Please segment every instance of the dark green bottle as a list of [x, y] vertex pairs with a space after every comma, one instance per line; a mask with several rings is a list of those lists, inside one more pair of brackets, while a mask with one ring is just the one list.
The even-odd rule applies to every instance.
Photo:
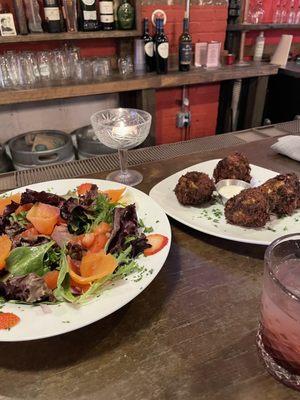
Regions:
[[117, 13], [118, 21], [118, 25], [119, 29], [124, 30], [128, 30], [133, 29], [135, 16], [135, 12], [134, 7], [130, 4], [128, 0], [122, 0], [122, 3], [119, 7]]

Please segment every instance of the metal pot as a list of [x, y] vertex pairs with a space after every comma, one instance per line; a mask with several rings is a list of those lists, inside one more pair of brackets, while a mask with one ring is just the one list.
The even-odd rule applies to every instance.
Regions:
[[116, 150], [107, 147], [100, 142], [97, 138], [91, 125], [87, 125], [89, 126], [82, 127], [72, 132], [72, 135], [76, 135], [78, 154], [79, 159], [82, 159], [94, 157], [98, 155], [114, 153]]
[[0, 144], [0, 173], [3, 173], [11, 171], [14, 169], [13, 166], [12, 162], [8, 155], [6, 153], [5, 149], [5, 145]]
[[[24, 133], [8, 141], [8, 144], [14, 166], [17, 170], [24, 169], [63, 162], [70, 161], [75, 158], [73, 145], [71, 136], [61, 131], [53, 130], [41, 130]], [[32, 144], [28, 144], [28, 138], [33, 141], [37, 135], [46, 135], [57, 142], [57, 147], [49, 150], [44, 150], [42, 145], [40, 146], [41, 150], [32, 150]]]

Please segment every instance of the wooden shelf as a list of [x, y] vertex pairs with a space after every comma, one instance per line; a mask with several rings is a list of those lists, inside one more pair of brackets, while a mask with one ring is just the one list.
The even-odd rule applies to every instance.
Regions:
[[49, 33], [33, 34], [12, 36], [6, 37], [0, 37], [0, 44], [11, 43], [39, 42], [50, 41], [72, 40], [93, 39], [123, 38], [136, 37], [141, 36], [141, 31], [138, 29], [134, 30], [121, 30], [107, 31], [85, 32], [75, 32]]
[[58, 99], [103, 94], [133, 91], [148, 89], [158, 89], [188, 85], [200, 84], [218, 82], [228, 80], [273, 75], [278, 72], [278, 66], [273, 65], [266, 63], [252, 63], [248, 66], [243, 67], [231, 66], [225, 66], [212, 70], [208, 70], [201, 68], [193, 69], [189, 72], [180, 72], [174, 71], [166, 75], [148, 74], [140, 76], [133, 76], [123, 80], [119, 75], [115, 75], [109, 79], [101, 82], [94, 82], [83, 84], [78, 84], [70, 83], [62, 85], [52, 86], [46, 86], [29, 89], [5, 90], [0, 90], [0, 105]]
[[227, 31], [254, 31], [273, 30], [300, 30], [300, 24], [279, 24], [267, 23], [265, 24], [229, 24], [227, 27]]

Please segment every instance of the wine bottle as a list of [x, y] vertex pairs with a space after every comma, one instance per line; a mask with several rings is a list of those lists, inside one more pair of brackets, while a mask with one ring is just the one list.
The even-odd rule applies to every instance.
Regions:
[[168, 39], [164, 32], [164, 23], [163, 19], [158, 19], [157, 26], [157, 32], [155, 44], [156, 49], [155, 53], [156, 61], [156, 72], [159, 74], [167, 74], [168, 70], [169, 47], [169, 44]]
[[130, 4], [128, 0], [122, 0], [122, 4], [119, 7], [117, 12], [119, 28], [123, 30], [129, 30], [133, 28], [134, 22], [135, 12], [134, 7]]
[[183, 32], [179, 40], [179, 70], [182, 71], [189, 71], [192, 61], [192, 38], [189, 32], [189, 22], [188, 18], [184, 18], [183, 23]]
[[99, 25], [98, 21], [97, 14], [96, 0], [79, 0], [79, 10], [78, 23], [80, 30], [85, 31], [94, 31], [99, 30]]
[[44, 0], [44, 13], [45, 15], [44, 28], [46, 32], [53, 33], [62, 32], [61, 16], [61, 12], [59, 2], [58, 0]]
[[100, 0], [99, 4], [100, 10], [100, 15], [101, 29], [106, 31], [109, 30], [114, 30], [115, 28], [114, 15], [114, 7], [113, 0], [108, 1]]
[[144, 20], [144, 33], [142, 38], [144, 41], [145, 56], [146, 64], [146, 70], [147, 72], [151, 72], [155, 70], [155, 66], [154, 47], [154, 41], [152, 37], [149, 32], [149, 21], [146, 17]]

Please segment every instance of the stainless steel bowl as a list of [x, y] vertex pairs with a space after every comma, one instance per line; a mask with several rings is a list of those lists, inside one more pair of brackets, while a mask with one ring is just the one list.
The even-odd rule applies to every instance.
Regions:
[[220, 190], [224, 187], [233, 186], [239, 188], [241, 188], [240, 192], [243, 190], [253, 187], [248, 183], [244, 181], [235, 179], [225, 179], [220, 181], [215, 185], [217, 193], [218, 193], [222, 200], [223, 204], [225, 204], [229, 199], [230, 198], [234, 197], [234, 196], [239, 193], [236, 193], [232, 195], [227, 195], [222, 194], [222, 190]]
[[82, 159], [94, 157], [98, 155], [114, 153], [117, 150], [109, 148], [101, 143], [99, 141], [95, 134], [93, 129], [91, 125], [90, 125], [79, 128], [72, 132], [72, 135], [76, 135], [76, 138], [78, 154], [79, 159]]
[[[8, 144], [13, 163], [16, 169], [25, 169], [43, 165], [55, 164], [59, 162], [74, 160], [74, 150], [71, 136], [62, 131], [50, 130], [41, 130], [39, 131], [28, 132], [17, 136], [9, 141]], [[53, 136], [57, 138], [61, 144], [56, 148], [50, 150], [32, 151], [32, 145], [28, 145], [26, 138], [30, 135], [32, 138], [39, 134]]]

